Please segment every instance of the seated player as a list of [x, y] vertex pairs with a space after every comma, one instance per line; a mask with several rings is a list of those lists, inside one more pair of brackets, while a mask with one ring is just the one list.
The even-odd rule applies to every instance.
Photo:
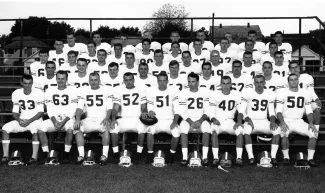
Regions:
[[252, 64], [253, 59], [253, 55], [252, 52], [246, 51], [243, 55], [243, 64], [244, 62], [242, 69], [242, 73], [245, 74], [250, 75], [252, 79], [256, 76], [255, 75], [263, 73], [262, 72], [262, 66], [259, 64]]
[[[191, 52], [187, 51], [184, 51], [182, 54], [182, 60], [183, 64], [179, 63], [180, 67], [180, 73], [183, 74], [187, 75], [192, 72], [199, 74], [203, 73], [202, 72], [201, 65], [202, 67], [203, 61], [202, 63], [197, 62], [193, 62], [192, 57], [192, 56]], [[205, 62], [205, 59], [204, 60]]]
[[141, 86], [146, 88], [147, 87], [155, 87], [159, 86], [157, 84], [156, 77], [152, 75], [148, 74], [149, 70], [148, 64], [146, 63], [140, 63], [138, 66], [138, 68], [139, 76], [136, 76], [135, 79], [135, 85], [137, 86]]
[[250, 52], [252, 53], [253, 61], [252, 59], [252, 64], [259, 64], [261, 59], [262, 55], [260, 51], [254, 50], [254, 42], [251, 40], [246, 40], [245, 43], [245, 50], [241, 52], [239, 52], [237, 58], [239, 59], [237, 60], [243, 61], [244, 53], [246, 52]]
[[77, 61], [77, 66], [78, 72], [76, 73], [72, 73], [68, 79], [68, 85], [75, 86], [78, 88], [80, 87], [89, 86], [89, 73], [87, 70], [88, 64], [86, 59], [84, 58], [79, 58]]
[[40, 127], [42, 122], [42, 118], [44, 110], [44, 94], [42, 90], [37, 89], [33, 87], [33, 77], [30, 75], [23, 75], [21, 79], [21, 84], [23, 88], [18, 89], [13, 92], [12, 95], [13, 108], [12, 113], [14, 120], [7, 123], [2, 127], [2, 140], [3, 156], [1, 162], [3, 164], [8, 164], [9, 160], [9, 155], [10, 133], [18, 133], [28, 131], [32, 132], [32, 145], [33, 151], [32, 156], [27, 163], [28, 165], [35, 164], [37, 160], [38, 155], [39, 143], [38, 138], [37, 131]]
[[233, 61], [237, 59], [237, 52], [232, 50], [227, 49], [229, 48], [229, 44], [230, 44], [228, 39], [226, 38], [222, 38], [220, 41], [220, 52], [219, 50], [220, 58], [220, 63], [226, 63], [231, 65]]
[[76, 141], [78, 148], [79, 155], [78, 159], [76, 163], [81, 164], [84, 159], [84, 140], [82, 132], [79, 130], [74, 130], [73, 125], [75, 121], [75, 114], [77, 107], [78, 100], [76, 87], [71, 86], [67, 86], [68, 73], [61, 70], [57, 72], [56, 77], [58, 88], [50, 87], [45, 93], [45, 103], [47, 107], [47, 112], [50, 119], [43, 121], [39, 130], [38, 131], [39, 138], [41, 143], [43, 152], [45, 153], [44, 157], [46, 157], [49, 151], [47, 133], [49, 132], [62, 131], [66, 131], [64, 154], [63, 163], [70, 163], [70, 152], [72, 144], [73, 136], [75, 134]]
[[106, 59], [107, 57], [107, 52], [103, 49], [101, 49], [97, 51], [97, 56], [98, 62], [92, 62], [88, 64], [88, 71], [89, 73], [93, 72], [97, 72], [101, 76], [106, 76], [108, 73], [108, 64]]
[[[102, 137], [102, 144], [103, 146], [102, 151], [102, 155], [100, 158], [100, 162], [103, 166], [107, 164], [107, 160], [109, 148], [109, 132], [110, 120], [112, 105], [112, 98], [113, 94], [112, 89], [108, 89], [107, 86], [100, 86], [100, 77], [98, 73], [94, 72], [89, 74], [89, 79], [90, 87], [84, 87], [79, 90], [79, 96], [78, 107], [76, 113], [76, 120], [74, 124], [74, 128], [78, 130], [80, 129], [83, 133], [100, 132]], [[85, 119], [81, 120], [81, 117], [85, 107], [87, 116]]]
[[210, 125], [207, 120], [207, 111], [209, 107], [208, 103], [209, 99], [209, 90], [205, 88], [199, 88], [199, 75], [191, 72], [188, 76], [188, 84], [189, 88], [181, 91], [179, 95], [179, 110], [176, 110], [177, 113], [178, 111], [183, 119], [180, 125], [181, 135], [181, 142], [183, 158], [181, 162], [181, 166], [186, 166], [188, 163], [188, 132], [198, 132], [203, 133], [202, 142], [202, 165], [206, 167], [208, 166], [208, 152], [210, 140], [210, 134], [211, 132]]
[[218, 157], [219, 149], [218, 135], [224, 133], [232, 135], [236, 135], [236, 152], [237, 154], [236, 163], [239, 167], [243, 165], [242, 155], [243, 149], [243, 127], [242, 123], [243, 115], [240, 111], [237, 117], [237, 122], [234, 122], [235, 114], [241, 101], [241, 93], [235, 90], [231, 89], [232, 85], [230, 76], [223, 76], [221, 80], [221, 90], [216, 90], [211, 92], [209, 98], [209, 102], [210, 108], [209, 115], [211, 122], [212, 139], [211, 137], [212, 146], [212, 150], [214, 159], [212, 165], [213, 167], [217, 167], [219, 165], [219, 161]]
[[274, 42], [272, 42], [268, 44], [269, 48], [268, 49], [269, 51], [265, 53], [264, 52], [261, 58], [260, 62], [262, 65], [265, 61], [269, 61], [273, 64], [275, 63], [274, 59], [275, 55], [274, 56], [275, 52], [279, 51], [278, 50], [278, 47], [276, 43]]
[[[151, 32], [146, 30], [147, 31], [144, 31], [142, 35], [142, 39], [149, 39], [151, 43], [150, 48], [151, 52], [153, 52], [158, 49], [161, 49], [161, 44], [158, 42], [152, 40], [153, 36], [152, 38], [152, 34]], [[141, 52], [143, 51], [142, 42], [136, 45], [136, 52]]]
[[149, 89], [147, 98], [148, 102], [148, 110], [149, 116], [156, 116], [159, 122], [152, 126], [148, 126], [147, 131], [147, 137], [148, 159], [150, 163], [153, 161], [154, 135], [162, 132], [167, 133], [172, 135], [171, 146], [169, 155], [167, 161], [169, 164], [174, 162], [175, 155], [179, 140], [180, 134], [180, 129], [178, 124], [179, 116], [176, 111], [178, 103], [178, 97], [179, 89], [174, 86], [168, 86], [168, 76], [166, 72], [160, 72], [157, 77], [158, 87], [154, 87]]
[[[116, 62], [117, 63], [120, 65], [126, 64], [125, 63], [125, 54], [121, 53], [123, 52], [123, 48], [122, 44], [118, 43], [114, 44], [113, 54], [107, 56], [106, 63]], [[129, 53], [134, 53], [132, 52], [131, 52]]]
[[211, 71], [212, 66], [211, 63], [207, 62], [206, 62], [202, 64], [202, 75], [200, 79], [200, 87], [204, 87], [210, 90], [216, 90], [214, 89], [220, 85], [220, 79], [217, 78], [212, 76], [212, 69]]
[[200, 67], [204, 62], [205, 62], [209, 60], [210, 52], [207, 50], [203, 50], [202, 48], [202, 44], [201, 40], [197, 39], [196, 38], [193, 42], [194, 50], [189, 53], [191, 53], [192, 61], [193, 64], [198, 63]]
[[[249, 162], [252, 165], [256, 163], [253, 152], [251, 134], [272, 134], [271, 157], [271, 163], [274, 167], [278, 167], [278, 163], [276, 159], [276, 156], [280, 140], [280, 129], [276, 123], [275, 110], [274, 108], [275, 106], [276, 95], [273, 91], [264, 89], [265, 83], [265, 79], [263, 75], [256, 75], [254, 79], [254, 88], [244, 89], [242, 93], [242, 98], [241, 105], [238, 107], [241, 108], [240, 112], [245, 112], [244, 117], [245, 122], [243, 135], [244, 133], [245, 144], [246, 150], [248, 154]], [[269, 122], [268, 115], [270, 120]]]
[[[32, 75], [34, 79], [39, 78], [37, 77], [45, 76], [45, 65], [49, 60], [49, 51], [45, 49], [41, 49], [39, 53], [39, 55], [40, 61], [36, 61], [31, 64], [30, 65], [30, 70], [28, 74]], [[58, 65], [56, 68], [58, 69]]]
[[180, 50], [180, 43], [178, 42], [172, 42], [171, 45], [171, 52], [167, 53], [165, 59], [166, 62], [168, 63], [173, 60], [175, 60], [179, 62], [181, 65], [182, 61], [182, 52]]
[[[228, 50], [235, 51], [237, 54], [239, 51], [239, 49], [237, 44], [232, 42], [232, 34], [230, 32], [226, 32], [224, 36], [224, 37], [228, 39], [229, 43], [228, 46]], [[220, 51], [221, 47], [219, 43], [218, 45], [215, 46], [215, 50], [216, 50]]]
[[121, 65], [119, 70], [121, 75], [123, 75], [128, 72], [132, 73], [135, 76], [139, 75], [138, 74], [138, 65], [139, 64], [135, 63], [135, 57], [134, 53], [128, 53], [126, 54], [125, 55], [125, 65]]
[[123, 82], [122, 76], [120, 75], [119, 70], [119, 64], [114, 62], [111, 62], [108, 66], [108, 75], [105, 75], [101, 77], [101, 84], [109, 86], [114, 87], [120, 86]]
[[40, 89], [44, 92], [50, 87], [57, 87], [56, 76], [55, 78], [56, 65], [54, 61], [47, 61], [45, 67], [46, 72], [46, 76], [42, 76], [35, 79], [34, 87]]
[[284, 54], [280, 51], [278, 51], [274, 53], [274, 57], [275, 65], [273, 67], [273, 73], [276, 74], [281, 75], [279, 76], [285, 77], [290, 74], [288, 66], [289, 64], [288, 62], [284, 62]]
[[232, 64], [232, 73], [230, 73], [227, 75], [231, 78], [232, 86], [232, 90], [236, 90], [240, 92], [245, 88], [252, 88], [253, 84], [253, 83], [252, 79], [250, 75], [244, 74], [242, 72], [242, 62], [238, 60], [235, 60]]
[[169, 78], [169, 86], [173, 86], [172, 85], [176, 86], [181, 90], [187, 85], [187, 81], [186, 74], [180, 74], [179, 71], [180, 68], [178, 67], [180, 66], [178, 62], [176, 61], [171, 61], [169, 64], [169, 73], [170, 71]]
[[156, 76], [162, 71], [164, 71], [169, 72], [169, 68], [168, 66], [169, 62], [167, 63], [164, 59], [164, 55], [162, 51], [163, 50], [158, 49], [154, 51], [154, 63], [150, 65], [149, 70], [149, 74], [154, 75], [152, 76]]
[[216, 50], [212, 50], [210, 53], [210, 58], [209, 62], [211, 63], [212, 67], [212, 76], [220, 81], [221, 81], [221, 77], [231, 72], [232, 68], [232, 62], [231, 64], [225, 63], [220, 63], [220, 52]]
[[[140, 116], [145, 117], [147, 116], [147, 101], [144, 87], [135, 86], [134, 82], [135, 82], [133, 73], [128, 72], [123, 75], [124, 84], [116, 88], [115, 89], [113, 100], [113, 104], [111, 128], [111, 132], [112, 144], [114, 155], [115, 160], [118, 160], [119, 156], [118, 143], [118, 133], [133, 132], [138, 133], [138, 139], [137, 152], [135, 158], [136, 163], [141, 163], [144, 140], [145, 139], [146, 127], [139, 119]], [[121, 108], [121, 118], [117, 120], [117, 114], [119, 111]]]
[[179, 53], [180, 55], [183, 51], [187, 51], [188, 50], [188, 46], [187, 44], [183, 42], [179, 42], [180, 36], [178, 31], [172, 31], [170, 34], [170, 38], [171, 42], [169, 42], [165, 43], [162, 47], [162, 49], [164, 53], [165, 54], [169, 54], [172, 50], [171, 51], [172, 43], [174, 42], [178, 42], [179, 44], [179, 49], [180, 47]]
[[285, 87], [285, 80], [282, 76], [273, 73], [273, 66], [271, 62], [267, 61], [265, 61], [262, 66], [263, 75], [265, 79], [265, 87], [263, 88], [276, 92], [279, 90], [277, 89], [281, 89]]
[[151, 43], [150, 39], [146, 39], [148, 38], [142, 40], [142, 50], [141, 52], [137, 52], [135, 55], [137, 65], [138, 64], [144, 62], [148, 64], [151, 63], [153, 63], [154, 59], [154, 54], [152, 50], [150, 50], [150, 47]]
[[[254, 30], [249, 30], [247, 36], [247, 40], [249, 40], [253, 41], [253, 50], [256, 51], [262, 52], [265, 46], [266, 45], [262, 42], [260, 42], [256, 41], [257, 37], [257, 32]], [[242, 52], [246, 50], [245, 46], [245, 42], [243, 42], [239, 44], [239, 52]]]
[[78, 52], [71, 50], [67, 53], [68, 61], [64, 63], [60, 66], [59, 70], [65, 71], [70, 74], [70, 73], [74, 73], [78, 71], [77, 70], [76, 66], [77, 62]]
[[[282, 150], [284, 158], [283, 163], [286, 167], [290, 164], [289, 157], [289, 142], [288, 138], [289, 134], [294, 133], [305, 136], [309, 136], [308, 147], [308, 163], [311, 167], [315, 167], [316, 164], [313, 158], [315, 151], [318, 135], [318, 128], [316, 128], [314, 124], [313, 113], [311, 106], [312, 97], [310, 93], [305, 89], [299, 88], [299, 79], [297, 74], [290, 74], [288, 77], [288, 83], [289, 87], [279, 90], [276, 97], [277, 101], [276, 109], [277, 117], [281, 123], [279, 125], [282, 131], [281, 133], [282, 141]], [[304, 122], [302, 118], [304, 113], [305, 111], [308, 119], [308, 123]]]
[[[201, 50], [206, 50], [210, 52], [214, 49], [214, 45], [211, 41], [205, 40], [206, 38], [205, 30], [206, 29], [202, 28], [196, 32], [196, 39], [200, 40], [202, 44]], [[189, 51], [192, 52], [195, 50], [195, 42], [191, 42], [193, 43], [190, 43], [189, 47]]]
[[95, 31], [94, 33], [93, 31], [93, 41], [95, 42], [96, 46], [96, 52], [101, 49], [104, 49], [106, 51], [107, 55], [110, 55], [111, 53], [111, 49], [112, 49], [110, 44], [106, 43], [107, 42], [102, 42], [102, 38], [100, 34], [99, 33]]
[[49, 51], [49, 61], [54, 61], [56, 64], [58, 68], [64, 63], [67, 61], [67, 53], [63, 52], [63, 46], [64, 48], [63, 40], [59, 39], [56, 39], [54, 42], [54, 46], [55, 50], [53, 50]]

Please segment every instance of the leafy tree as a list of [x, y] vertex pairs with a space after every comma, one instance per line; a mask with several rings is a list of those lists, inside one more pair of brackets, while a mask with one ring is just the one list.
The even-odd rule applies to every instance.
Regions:
[[119, 34], [119, 30], [118, 30], [115, 28], [111, 28], [108, 26], [102, 26], [102, 25], [95, 31], [93, 31], [100, 34], [100, 36], [105, 40], [103, 41], [110, 42], [111, 39], [115, 37]]
[[78, 28], [75, 32], [75, 36], [81, 35], [87, 38], [90, 37], [90, 32], [89, 31], [84, 29]]
[[129, 36], [141, 36], [141, 32], [138, 27], [129, 27], [131, 26], [126, 27], [122, 26], [119, 31], [120, 33], [124, 33], [128, 35]]

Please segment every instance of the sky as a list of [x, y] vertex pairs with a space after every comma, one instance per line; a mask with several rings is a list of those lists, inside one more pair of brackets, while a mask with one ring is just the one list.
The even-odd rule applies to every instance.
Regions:
[[[189, 17], [211, 17], [214, 12], [216, 17], [294, 17], [317, 16], [323, 21], [325, 21], [325, 0], [310, 0], [306, 1], [290, 0], [163, 0], [105, 0], [86, 0], [44, 1], [28, 1], [24, 0], [14, 1], [6, 1], [0, 0], [0, 19], [10, 19], [27, 18], [31, 16], [54, 18], [145, 18], [152, 17], [153, 12], [157, 11], [163, 4], [168, 3], [176, 5], [183, 5], [188, 13], [189, 11]], [[299, 25], [298, 20], [221, 20], [215, 19], [215, 25], [222, 23], [223, 26], [230, 25], [247, 25], [248, 21], [252, 25], [259, 25], [262, 31], [263, 35], [268, 36], [276, 31], [284, 31], [284, 33], [299, 33]], [[147, 21], [124, 21], [126, 20], [108, 21], [100, 20], [98, 21], [93, 21], [93, 30], [95, 30], [101, 25], [107, 25], [111, 27], [119, 28], [122, 26], [128, 26], [139, 27], [141, 31]], [[318, 22], [314, 19], [302, 19], [302, 32], [307, 33], [311, 30], [320, 28]], [[79, 28], [90, 29], [89, 21], [68, 21], [64, 21], [76, 29]], [[10, 29], [14, 22], [0, 21], [0, 34], [10, 34]], [[212, 19], [207, 20], [194, 20], [194, 28], [198, 29], [204, 26], [207, 30], [212, 24]]]

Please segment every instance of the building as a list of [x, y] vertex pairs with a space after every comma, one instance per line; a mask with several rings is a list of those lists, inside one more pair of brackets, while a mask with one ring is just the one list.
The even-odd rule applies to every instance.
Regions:
[[[323, 66], [324, 64], [324, 56], [321, 55], [317, 53], [310, 49], [308, 45], [304, 45], [300, 47], [301, 51], [301, 58], [299, 58], [299, 49], [296, 49], [292, 54], [292, 60], [295, 60], [300, 61], [300, 65], [307, 66], [315, 65], [319, 65]], [[312, 71], [325, 71], [324, 67], [318, 68], [320, 67], [303, 67], [303, 70], [306, 70], [307, 72]]]

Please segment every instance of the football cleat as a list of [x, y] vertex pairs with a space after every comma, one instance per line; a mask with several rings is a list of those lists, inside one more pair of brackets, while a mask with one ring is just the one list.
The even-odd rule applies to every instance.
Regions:
[[278, 163], [276, 159], [277, 158], [271, 158], [271, 163], [273, 167], [278, 167], [279, 164]]
[[295, 158], [295, 165], [293, 165], [297, 168], [302, 169], [308, 169], [310, 168], [309, 163], [307, 159], [307, 155], [301, 152], [297, 153], [297, 154]]
[[79, 165], [83, 164], [85, 160], [84, 157], [80, 156], [78, 156], [77, 160], [75, 164], [75, 165]]
[[142, 118], [142, 116], [139, 117], [141, 118], [139, 118], [142, 123], [147, 126], [151, 126], [156, 124], [158, 121], [159, 120], [155, 117], [150, 117]]
[[202, 162], [202, 166], [207, 167], [209, 166], [209, 161], [206, 157], [206, 159], [203, 159]]
[[190, 153], [189, 158], [189, 162], [188, 166], [194, 168], [201, 167], [202, 165], [201, 154], [197, 151], [193, 151], [195, 152]]
[[310, 159], [312, 160], [308, 160], [308, 165], [311, 167], [318, 167], [318, 166], [315, 161], [316, 160]]
[[237, 158], [236, 161], [236, 165], [240, 167], [244, 166], [243, 165], [243, 161], [242, 158]]
[[71, 163], [70, 158], [70, 152], [66, 152], [64, 151], [63, 157], [62, 164], [70, 164]]
[[104, 155], [103, 154], [100, 158], [100, 162], [99, 160], [100, 164], [101, 165], [107, 165], [108, 161], [108, 158]]
[[12, 152], [10, 159], [8, 163], [8, 165], [13, 166], [20, 165], [24, 165], [23, 159], [22, 157], [22, 153], [20, 151], [16, 150], [17, 151]]
[[255, 165], [256, 163], [255, 158], [251, 158], [250, 160], [249, 158], [249, 165]]
[[3, 165], [7, 165], [9, 162], [9, 158], [7, 157], [3, 157], [1, 161], [2, 166]]
[[219, 159], [213, 159], [212, 166], [213, 167], [218, 167], [219, 163]]
[[257, 163], [258, 161], [257, 166], [261, 167], [265, 167], [269, 168], [273, 166], [271, 162], [272, 160], [271, 161], [271, 156], [269, 152], [265, 151], [262, 151], [258, 156], [257, 161]]
[[283, 162], [283, 166], [289, 166], [290, 164], [290, 160], [286, 158], [284, 158]]
[[186, 167], [188, 165], [188, 161], [186, 160], [182, 160], [181, 162], [181, 166], [184, 167]]
[[[88, 150], [85, 154], [83, 163], [82, 164], [84, 165], [91, 166], [96, 164], [95, 159], [95, 154], [92, 150]], [[78, 159], [80, 157], [79, 155]]]
[[37, 160], [33, 158], [30, 158], [30, 159], [27, 163], [26, 165], [30, 166], [28, 165], [33, 165], [37, 163]]
[[[52, 150], [45, 156], [47, 157], [45, 163], [45, 165], [50, 166], [56, 166], [60, 164], [59, 161], [59, 153], [57, 151], [53, 150]], [[44, 152], [44, 154], [46, 153], [48, 152]]]
[[152, 164], [155, 167], [163, 167], [167, 165], [166, 163], [165, 165], [165, 154], [160, 150], [156, 152], [155, 152]]
[[127, 151], [129, 150], [125, 150], [120, 153], [119, 165], [123, 167], [130, 167], [132, 165], [131, 158], [131, 152]]
[[233, 162], [232, 159], [233, 161], [233, 156], [227, 152], [223, 153], [225, 154], [221, 154], [221, 156], [219, 158], [220, 162], [219, 163], [221, 167], [231, 167]]

